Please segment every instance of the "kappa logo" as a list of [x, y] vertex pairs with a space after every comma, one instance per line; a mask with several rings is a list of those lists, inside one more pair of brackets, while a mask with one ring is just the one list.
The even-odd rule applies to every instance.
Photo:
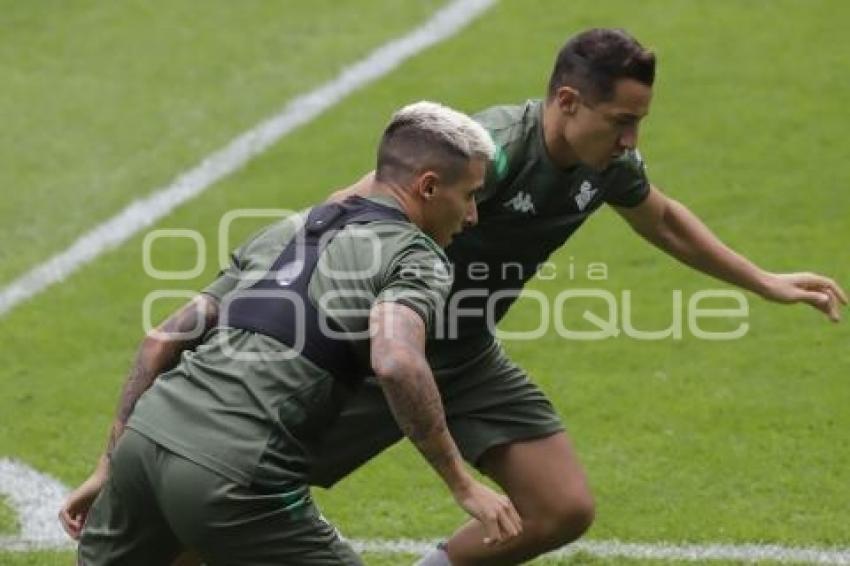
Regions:
[[584, 210], [598, 192], [598, 189], [594, 188], [590, 182], [586, 180], [582, 182], [579, 188], [579, 192], [575, 197], [575, 201], [580, 211]]
[[514, 197], [504, 203], [505, 208], [508, 208], [518, 212], [536, 214], [536, 210], [530, 194], [520, 190]]

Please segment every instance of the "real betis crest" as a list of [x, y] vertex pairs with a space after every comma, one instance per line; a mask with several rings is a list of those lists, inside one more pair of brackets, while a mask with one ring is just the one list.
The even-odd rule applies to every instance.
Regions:
[[580, 184], [579, 193], [575, 197], [575, 201], [580, 211], [583, 211], [592, 200], [599, 190], [593, 187], [590, 181], [585, 180]]

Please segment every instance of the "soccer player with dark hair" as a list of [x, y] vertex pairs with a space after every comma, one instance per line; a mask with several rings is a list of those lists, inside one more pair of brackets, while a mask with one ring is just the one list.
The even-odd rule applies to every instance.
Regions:
[[[545, 98], [518, 105], [491, 107], [474, 116], [490, 133], [499, 148], [479, 197], [479, 223], [460, 234], [447, 250], [455, 275], [442, 339], [429, 344], [429, 356], [446, 405], [449, 427], [465, 457], [500, 485], [515, 504], [523, 520], [523, 534], [500, 546], [481, 545], [481, 524], [471, 520], [423, 560], [422, 565], [514, 564], [578, 539], [591, 526], [595, 505], [583, 470], [554, 408], [525, 372], [508, 358], [494, 339], [484, 312], [497, 322], [543, 263], [603, 204], [611, 205], [639, 235], [686, 265], [780, 303], [806, 302], [836, 321], [846, 296], [833, 280], [810, 273], [771, 274], [724, 245], [691, 211], [650, 184], [637, 146], [640, 122], [649, 113], [657, 57], [622, 29], [590, 29], [570, 38], [558, 53]], [[390, 414], [382, 407], [378, 389], [370, 384], [346, 408], [334, 429], [323, 438], [313, 482], [328, 486], [400, 437], [399, 433], [386, 426]], [[338, 197], [360, 191], [356, 185], [340, 193]]]

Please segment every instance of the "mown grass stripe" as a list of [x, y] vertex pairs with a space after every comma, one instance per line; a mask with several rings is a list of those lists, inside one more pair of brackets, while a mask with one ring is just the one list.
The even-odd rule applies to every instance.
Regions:
[[126, 241], [134, 235], [167, 215], [177, 207], [196, 197], [213, 184], [237, 170], [289, 133], [312, 120], [354, 92], [392, 71], [409, 58], [455, 34], [493, 5], [496, 0], [455, 0], [435, 13], [432, 17], [407, 35], [386, 43], [358, 62], [342, 70], [338, 76], [323, 85], [292, 100], [278, 113], [238, 136], [221, 149], [210, 154], [192, 169], [179, 175], [170, 185], [156, 191], [149, 197], [133, 202], [116, 215], [84, 234], [65, 250], [53, 256], [13, 281], [0, 291], [0, 316], [49, 287], [65, 279], [81, 267]]

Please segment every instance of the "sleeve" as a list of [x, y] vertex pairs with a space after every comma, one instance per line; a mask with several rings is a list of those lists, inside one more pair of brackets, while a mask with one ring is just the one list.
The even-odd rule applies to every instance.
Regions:
[[225, 295], [226, 295], [235, 289], [240, 279], [240, 274], [242, 270], [242, 265], [240, 260], [241, 252], [241, 248], [230, 254], [230, 262], [224, 269], [219, 272], [215, 280], [205, 287], [202, 291], [202, 293], [210, 295], [221, 302]]
[[397, 253], [385, 272], [382, 287], [375, 299], [375, 304], [383, 302], [394, 302], [402, 304], [418, 313], [425, 323], [426, 328], [430, 331], [438, 315], [442, 310], [452, 284], [452, 278], [445, 255], [433, 241], [420, 234]]
[[229, 293], [236, 289], [243, 276], [244, 271], [248, 268], [247, 252], [255, 242], [275, 228], [274, 224], [261, 229], [254, 234], [245, 242], [231, 253], [229, 264], [219, 272], [215, 280], [205, 287], [201, 292], [210, 295], [220, 301]]
[[603, 173], [603, 185], [605, 189], [604, 201], [612, 205], [631, 208], [641, 204], [649, 194], [650, 186], [646, 171], [646, 167], [639, 151], [635, 149], [626, 152]]

